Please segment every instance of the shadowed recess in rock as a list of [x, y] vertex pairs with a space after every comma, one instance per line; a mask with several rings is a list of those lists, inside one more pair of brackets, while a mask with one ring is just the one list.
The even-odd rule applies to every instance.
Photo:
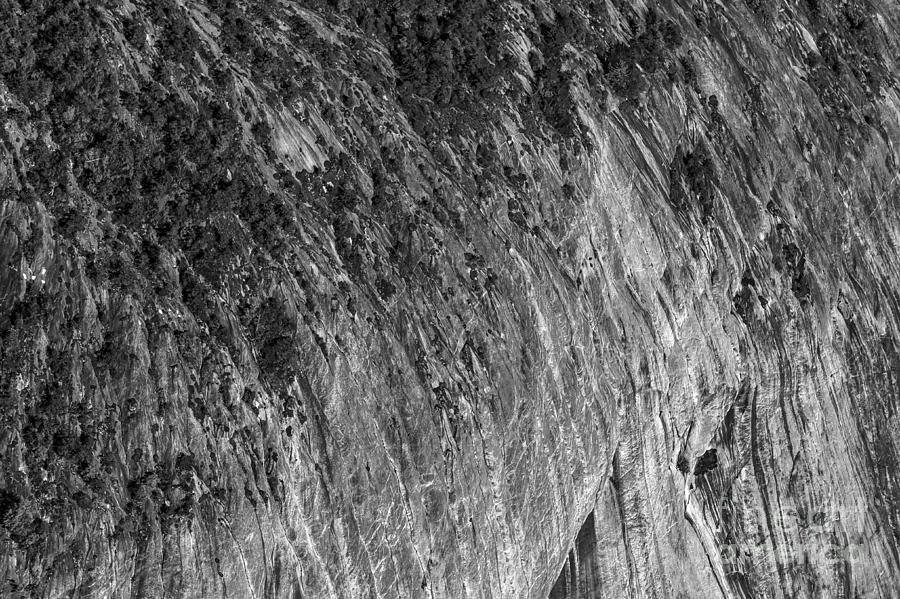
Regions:
[[549, 594], [548, 599], [592, 599], [599, 596], [600, 582], [597, 571], [597, 541], [594, 514], [592, 511], [585, 520], [578, 533], [570, 550], [557, 580]]

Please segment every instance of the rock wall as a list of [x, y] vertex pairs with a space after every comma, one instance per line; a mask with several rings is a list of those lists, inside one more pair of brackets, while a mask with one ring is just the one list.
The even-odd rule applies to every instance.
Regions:
[[900, 587], [900, 495], [897, 398], [900, 373], [900, 220], [898, 188], [900, 6], [890, 0], [788, 1], [623, 0], [417, 1], [70, 0], [55, 2], [0, 1], [0, 595], [12, 597], [484, 598], [641, 597], [895, 597]]

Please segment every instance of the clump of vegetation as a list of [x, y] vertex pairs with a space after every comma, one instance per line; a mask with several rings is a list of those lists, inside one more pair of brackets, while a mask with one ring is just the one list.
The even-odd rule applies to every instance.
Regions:
[[711, 217], [714, 209], [718, 176], [712, 154], [707, 143], [701, 139], [699, 143], [687, 151], [679, 147], [669, 169], [669, 200], [676, 209], [681, 210], [693, 207], [699, 210], [702, 218], [707, 219]]
[[753, 312], [753, 300], [755, 293], [755, 281], [748, 271], [742, 278], [740, 289], [733, 299], [735, 311], [745, 323], [749, 323]]
[[336, 8], [356, 22], [362, 30], [384, 41], [398, 70], [400, 99], [416, 97], [439, 106], [446, 106], [452, 103], [463, 104], [470, 99], [483, 99], [498, 90], [498, 83], [513, 67], [513, 57], [506, 52], [508, 8], [506, 3], [487, 0], [453, 0], [449, 2], [402, 0], [395, 2], [335, 1]]
[[5, 524], [7, 518], [11, 516], [18, 507], [21, 501], [19, 497], [16, 494], [6, 490], [0, 490], [0, 525]]
[[641, 17], [634, 16], [630, 19], [629, 28], [633, 35], [630, 39], [617, 43], [607, 50], [602, 57], [605, 78], [612, 90], [620, 96], [635, 97], [649, 86], [648, 78], [661, 74], [674, 81], [684, 77], [685, 72], [678, 54], [684, 42], [680, 28], [674, 21], [662, 18], [656, 9], [652, 7]]
[[776, 13], [776, 5], [768, 0], [746, 0], [746, 4], [757, 17], [765, 24], [770, 24]]
[[[576, 89], [585, 84], [581, 79], [581, 72], [590, 69], [590, 65], [584, 64], [584, 60], [573, 51], [574, 47], [584, 44], [592, 37], [587, 16], [564, 3], [549, 15], [539, 12], [537, 26], [531, 36], [535, 47], [528, 59], [536, 78], [535, 103], [538, 112], [561, 138], [583, 137], [577, 117]], [[593, 35], [595, 43], [600, 39]]]
[[291, 381], [293, 368], [297, 367], [296, 360], [296, 352], [292, 350], [295, 343], [297, 324], [297, 317], [288, 306], [280, 298], [269, 297], [259, 310], [258, 319], [253, 337], [257, 344], [261, 349], [258, 361], [261, 372], [272, 384], [273, 388], [280, 389]]
[[795, 243], [791, 242], [786, 244], [782, 248], [782, 260], [775, 264], [776, 268], [783, 271], [790, 281], [792, 292], [801, 303], [809, 302], [811, 297], [811, 290], [809, 278], [806, 267], [806, 263], [805, 252]]
[[[589, 141], [581, 130], [577, 116], [577, 90], [587, 91], [604, 106], [609, 93], [630, 100], [639, 99], [654, 86], [679, 81], [691, 81], [694, 76], [689, 63], [682, 54], [683, 38], [679, 26], [672, 20], [663, 18], [657, 9], [652, 7], [645, 11], [637, 11], [628, 3], [617, 2], [616, 14], [607, 4], [588, 2], [560, 3], [549, 16], [538, 10], [537, 28], [529, 34], [537, 49], [529, 58], [537, 80], [536, 93], [539, 112], [562, 138]], [[622, 15], [627, 18], [626, 37], [622, 39], [612, 37], [609, 24]]]

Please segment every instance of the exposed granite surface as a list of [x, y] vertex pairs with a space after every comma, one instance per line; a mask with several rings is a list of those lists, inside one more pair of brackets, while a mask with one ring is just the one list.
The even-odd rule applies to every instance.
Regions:
[[900, 300], [900, 204], [898, 192], [900, 9], [894, 0], [708, 1], [503, 1], [41, 1], [0, 0], [0, 595], [7, 597], [487, 598], [634, 597], [896, 597], [900, 586]]

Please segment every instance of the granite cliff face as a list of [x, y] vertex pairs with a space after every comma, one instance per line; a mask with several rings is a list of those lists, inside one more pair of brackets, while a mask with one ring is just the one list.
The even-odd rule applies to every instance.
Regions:
[[153, 0], [0, 1], [0, 595], [7, 597], [475, 598], [650, 597], [896, 597], [900, 588], [900, 397], [899, 5], [891, 0], [601, 1]]

